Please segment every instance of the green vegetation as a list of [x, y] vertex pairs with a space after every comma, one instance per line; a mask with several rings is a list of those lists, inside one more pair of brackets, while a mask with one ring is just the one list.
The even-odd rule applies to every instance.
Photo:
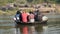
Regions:
[[60, 0], [55, 0], [57, 1], [55, 2], [60, 4]]
[[[0, 6], [4, 6], [9, 3], [16, 3], [25, 4], [23, 3], [28, 4], [37, 4], [45, 2], [50, 3], [60, 4], [60, 0], [0, 0]], [[16, 10], [9, 11], [9, 10], [4, 11], [0, 10], [0, 15], [12, 15], [17, 12], [16, 11]], [[31, 10], [26, 10], [29, 11]], [[16, 7], [16, 9], [17, 9], [17, 8]]]
[[29, 3], [30, 3], [34, 0], [25, 0]]
[[14, 3], [15, 2], [23, 4], [26, 3], [36, 4], [45, 2], [54, 3], [60, 3], [60, 0], [0, 0], [0, 5], [6, 5], [8, 3]]
[[17, 0], [0, 0], [0, 7], [2, 5], [6, 5], [8, 3], [12, 3]]

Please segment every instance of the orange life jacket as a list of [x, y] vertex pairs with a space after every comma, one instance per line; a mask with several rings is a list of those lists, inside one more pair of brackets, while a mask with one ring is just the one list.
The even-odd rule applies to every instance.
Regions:
[[22, 13], [22, 21], [25, 23], [27, 23], [27, 16], [29, 16], [25, 13]]

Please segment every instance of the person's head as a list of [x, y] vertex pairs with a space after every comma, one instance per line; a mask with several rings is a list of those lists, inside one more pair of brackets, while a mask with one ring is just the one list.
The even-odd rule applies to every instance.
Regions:
[[29, 14], [33, 14], [33, 12], [29, 12]]
[[23, 13], [26, 13], [26, 10], [23, 10]]
[[17, 10], [21, 13], [22, 13], [22, 9]]
[[20, 13], [19, 9], [16, 13], [16, 14], [20, 14]]

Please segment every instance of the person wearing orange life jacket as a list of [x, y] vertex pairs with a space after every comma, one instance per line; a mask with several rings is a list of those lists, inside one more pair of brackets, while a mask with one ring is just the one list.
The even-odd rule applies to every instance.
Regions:
[[29, 19], [29, 20], [32, 24], [34, 21], [34, 16], [33, 12], [30, 12]]
[[26, 11], [23, 11], [22, 16], [22, 21], [23, 23], [27, 23], [28, 20], [27, 19], [28, 13], [27, 15]]

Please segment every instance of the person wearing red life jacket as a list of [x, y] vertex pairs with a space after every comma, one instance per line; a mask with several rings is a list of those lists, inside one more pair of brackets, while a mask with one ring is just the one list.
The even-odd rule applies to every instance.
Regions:
[[27, 19], [28, 13], [27, 15], [26, 11], [23, 11], [22, 16], [22, 21], [23, 23], [27, 23], [28, 20]]

